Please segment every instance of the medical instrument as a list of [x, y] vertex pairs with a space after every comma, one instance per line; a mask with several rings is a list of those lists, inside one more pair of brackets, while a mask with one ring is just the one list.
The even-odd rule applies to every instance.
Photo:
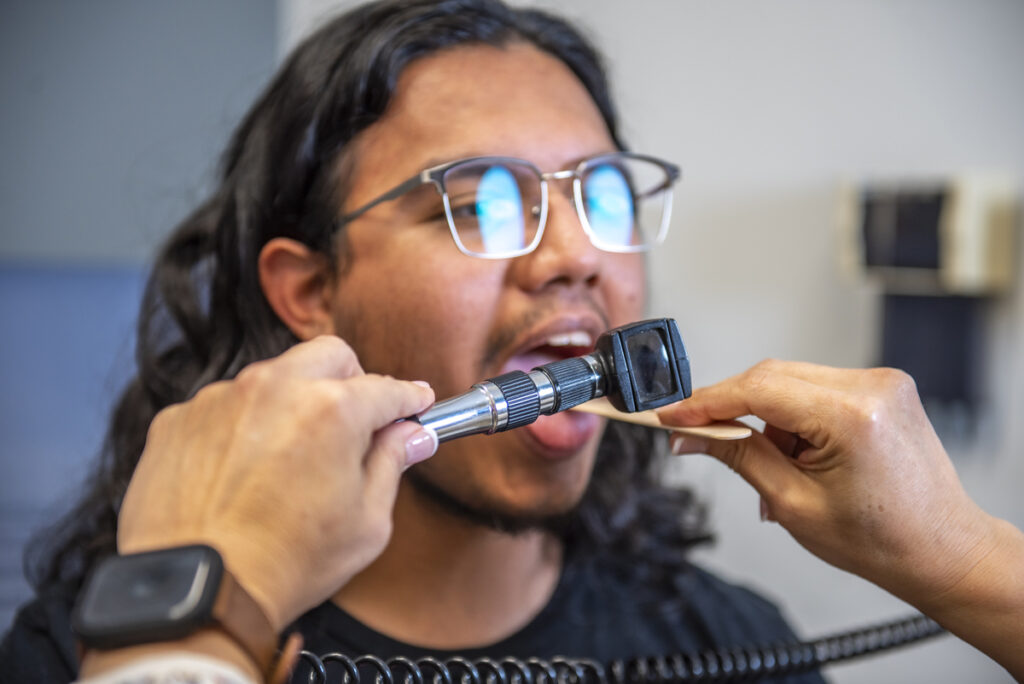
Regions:
[[628, 413], [649, 410], [684, 399], [692, 394], [689, 363], [677, 325], [673, 319], [661, 318], [638, 322], [609, 330], [598, 338], [594, 351], [586, 355], [553, 361], [526, 372], [517, 370], [475, 384], [467, 392], [439, 402], [417, 417], [410, 418], [434, 430], [441, 442], [475, 434], [499, 432], [531, 424], [540, 416], [567, 410], [599, 397], [606, 397], [617, 410]]

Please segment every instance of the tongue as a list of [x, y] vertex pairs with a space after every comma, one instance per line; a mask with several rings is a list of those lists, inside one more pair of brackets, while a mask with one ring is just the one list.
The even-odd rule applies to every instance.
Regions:
[[552, 415], [540, 416], [536, 422], [523, 428], [537, 442], [548, 451], [555, 452], [573, 452], [585, 445], [600, 425], [600, 417], [594, 414], [566, 411]]

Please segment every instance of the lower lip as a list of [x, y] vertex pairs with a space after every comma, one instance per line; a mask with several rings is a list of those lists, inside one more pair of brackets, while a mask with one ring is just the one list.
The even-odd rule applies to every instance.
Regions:
[[540, 416], [536, 422], [522, 428], [519, 432], [524, 433], [543, 457], [558, 460], [573, 456], [592, 439], [601, 426], [601, 417], [591, 414], [566, 411], [548, 416]]

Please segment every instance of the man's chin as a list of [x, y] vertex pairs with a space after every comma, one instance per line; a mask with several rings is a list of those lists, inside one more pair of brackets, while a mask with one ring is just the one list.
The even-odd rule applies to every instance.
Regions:
[[523, 512], [502, 510], [498, 506], [467, 502], [435, 483], [420, 470], [414, 467], [405, 472], [405, 478], [421, 498], [443, 512], [475, 525], [512, 535], [534, 530], [546, 531], [561, 535], [573, 519], [579, 499], [578, 497], [553, 510]]

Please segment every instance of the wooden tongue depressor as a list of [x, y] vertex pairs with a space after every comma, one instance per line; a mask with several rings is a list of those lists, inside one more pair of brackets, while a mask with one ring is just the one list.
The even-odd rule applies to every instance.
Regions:
[[606, 398], [602, 397], [574, 407], [570, 410], [585, 412], [595, 414], [615, 420], [651, 427], [659, 428], [682, 433], [719, 440], [734, 440], [747, 438], [752, 435], [752, 428], [725, 423], [715, 423], [703, 426], [693, 427], [684, 427], [663, 425], [654, 410], [631, 413], [621, 412], [614, 408]]

